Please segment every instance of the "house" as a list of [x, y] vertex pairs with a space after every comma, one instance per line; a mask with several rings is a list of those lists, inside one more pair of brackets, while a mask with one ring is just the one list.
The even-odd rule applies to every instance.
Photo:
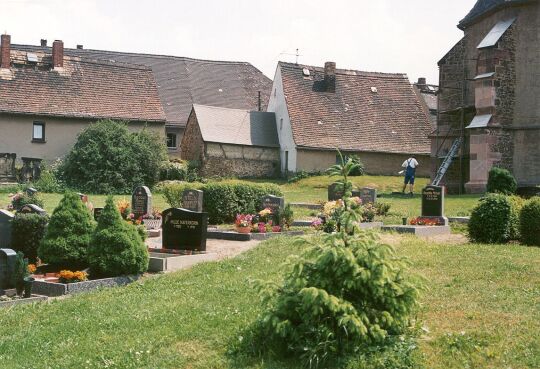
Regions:
[[216, 176], [231, 175], [239, 177], [270, 177], [279, 173], [279, 146], [274, 113], [198, 105], [194, 104], [192, 108], [186, 127], [181, 146], [182, 150], [181, 155], [183, 159], [199, 161], [202, 176]]
[[421, 104], [420, 98], [414, 91], [406, 75], [402, 74], [365, 72], [353, 70], [337, 69], [334, 62], [326, 62], [324, 68], [319, 67], [279, 62], [276, 71], [267, 111], [275, 112], [280, 145], [281, 167], [282, 172], [321, 171], [336, 163], [336, 148], [347, 154], [358, 154], [363, 162], [368, 173], [385, 175], [396, 174], [401, 168], [402, 161], [414, 154], [420, 163], [418, 174], [427, 176], [430, 172], [430, 144], [429, 135], [431, 127], [426, 111]]
[[[156, 81], [159, 95], [166, 118], [166, 132], [169, 155], [173, 157], [179, 157], [181, 152], [181, 143], [184, 130], [193, 104], [208, 105], [227, 108], [234, 108], [252, 110], [266, 110], [266, 103], [268, 99], [272, 81], [250, 63], [244, 62], [216, 61], [195, 59], [184, 57], [86, 49], [80, 44], [75, 49], [65, 48], [64, 54], [75, 57], [83, 57], [98, 60], [105, 60], [115, 63], [124, 63], [142, 65], [151, 68]], [[15, 45], [18, 50], [34, 52], [51, 50], [46, 45], [46, 40], [42, 40], [41, 46]]]
[[[30, 52], [20, 51], [11, 47], [11, 36], [3, 34], [0, 43], [0, 152], [5, 153], [16, 154], [18, 158], [25, 157], [41, 159], [52, 161], [65, 155], [75, 143], [77, 136], [83, 129], [96, 120], [108, 118], [128, 122], [129, 129], [140, 129], [146, 126], [151, 130], [163, 135], [166, 117], [162, 108], [152, 70], [147, 67], [93, 60], [64, 54], [63, 42], [58, 40], [53, 43], [52, 49]], [[12, 166], [12, 155], [2, 157], [7, 166]]]
[[438, 63], [440, 71], [439, 114], [436, 133], [432, 138], [432, 156], [438, 160], [438, 165], [433, 168], [433, 175], [443, 159], [455, 157], [449, 169], [444, 175], [442, 182], [454, 192], [465, 190], [470, 193], [480, 193], [485, 192], [489, 170], [495, 165], [512, 171], [520, 188], [533, 187], [540, 184], [540, 113], [540, 2], [523, 0], [478, 0], [470, 12], [459, 23], [457, 27], [464, 31], [464, 36]]
[[414, 90], [421, 98], [420, 101], [425, 110], [428, 115], [433, 129], [436, 129], [437, 119], [438, 106], [437, 99], [438, 85], [428, 84], [427, 85], [426, 78], [422, 77], [418, 79], [418, 81], [413, 84]]

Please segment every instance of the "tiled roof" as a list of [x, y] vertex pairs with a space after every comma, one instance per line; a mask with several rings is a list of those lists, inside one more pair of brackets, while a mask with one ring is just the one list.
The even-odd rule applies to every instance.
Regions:
[[[79, 58], [64, 57], [64, 70], [53, 70], [48, 66], [25, 67], [17, 66], [2, 71], [0, 75], [0, 112], [24, 114], [88, 118], [92, 119], [111, 118], [132, 121], [154, 121], [165, 122], [165, 115], [162, 109], [152, 71], [147, 67], [118, 65], [105, 62], [86, 61]], [[23, 57], [12, 51], [12, 61], [20, 61]], [[40, 61], [50, 59], [50, 55], [39, 54]]]
[[[185, 126], [193, 104], [198, 104], [241, 109], [258, 110], [258, 91], [261, 91], [262, 110], [266, 110], [266, 106], [271, 88], [272, 81], [250, 63], [244, 62], [212, 61], [170, 56], [83, 49], [71, 49], [65, 48], [63, 52], [67, 55], [83, 56], [94, 59], [102, 59], [133, 64], [145, 65], [151, 68], [154, 74], [163, 108], [166, 115], [168, 125]], [[20, 45], [11, 45], [15, 49], [36, 50], [51, 49], [47, 47]]]
[[[406, 75], [402, 74], [376, 73], [336, 69], [336, 92], [325, 92], [324, 75], [323, 68], [279, 62], [284, 91], [293, 132], [293, 137], [297, 146], [324, 149], [332, 149], [339, 148], [343, 150], [422, 154], [430, 152], [430, 142], [428, 137], [431, 127], [427, 116]], [[309, 78], [303, 75], [302, 68], [307, 68], [310, 72]]]
[[274, 113], [225, 108], [199, 105], [193, 105], [193, 107], [201, 133], [205, 142], [213, 142], [252, 146], [275, 147], [279, 147], [279, 143]]
[[474, 6], [468, 14], [459, 22], [458, 27], [463, 29], [478, 19], [478, 18], [487, 13], [498, 8], [501, 8], [505, 6], [518, 4], [521, 3], [526, 3], [533, 2], [539, 0], [478, 0]]

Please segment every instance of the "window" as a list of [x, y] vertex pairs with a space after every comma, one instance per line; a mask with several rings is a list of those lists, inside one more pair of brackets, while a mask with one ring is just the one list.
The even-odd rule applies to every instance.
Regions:
[[167, 133], [167, 145], [168, 149], [176, 149], [177, 147], [177, 135], [174, 133]]
[[280, 121], [280, 129], [279, 127], [280, 131], [283, 129], [283, 118], [281, 118]]
[[45, 142], [45, 123], [41, 122], [34, 122], [33, 125], [33, 129], [32, 142]]

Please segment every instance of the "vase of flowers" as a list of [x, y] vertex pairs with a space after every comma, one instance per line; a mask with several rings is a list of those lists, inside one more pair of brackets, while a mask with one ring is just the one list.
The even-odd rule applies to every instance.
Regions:
[[251, 232], [251, 228], [253, 219], [253, 216], [249, 214], [237, 214], [235, 221], [235, 227], [237, 232], [240, 233], [244, 233], [246, 234]]

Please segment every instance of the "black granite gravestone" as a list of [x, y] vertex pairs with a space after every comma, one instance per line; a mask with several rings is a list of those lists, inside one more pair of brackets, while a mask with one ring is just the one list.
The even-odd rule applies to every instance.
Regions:
[[377, 190], [373, 188], [365, 187], [360, 189], [359, 194], [360, 199], [362, 200], [362, 204], [369, 204], [367, 203], [375, 204], [377, 195]]
[[132, 194], [131, 211], [137, 219], [141, 217], [146, 214], [151, 214], [152, 208], [152, 195], [150, 189], [146, 186], [137, 186]]
[[184, 190], [182, 198], [182, 208], [192, 211], [197, 212], [203, 212], [203, 191], [199, 190]]
[[47, 214], [45, 210], [38, 206], [34, 204], [26, 204], [28, 205], [24, 205], [20, 210], [21, 213], [30, 213], [42, 215], [46, 215]]
[[440, 223], [448, 224], [448, 219], [444, 215], [444, 187], [428, 185], [422, 191], [422, 217], [428, 217], [440, 219]]
[[344, 184], [335, 182], [331, 184], [328, 188], [328, 201], [334, 201], [343, 198], [344, 190], [343, 185]]
[[11, 248], [11, 243], [12, 221], [14, 217], [14, 214], [6, 210], [0, 209], [0, 248]]
[[103, 208], [101, 207], [95, 207], [93, 210], [93, 214], [95, 222], [96, 221], [98, 221], [99, 217], [100, 217], [103, 210]]
[[5, 289], [9, 289], [14, 287], [12, 279], [12, 275], [14, 271], [15, 265], [16, 255], [17, 255], [15, 251], [11, 249], [0, 249], [0, 290]]
[[285, 198], [272, 195], [265, 195], [261, 200], [261, 205], [262, 209], [264, 209], [268, 208], [272, 210], [272, 213], [276, 213], [283, 209], [285, 204], [283, 199]]
[[206, 251], [206, 246], [208, 219], [208, 213], [196, 212], [178, 208], [169, 208], [162, 212], [162, 247], [165, 249], [190, 250], [195, 251]]
[[32, 187], [30, 187], [26, 189], [26, 192], [28, 196], [34, 196], [38, 191], [38, 190]]

